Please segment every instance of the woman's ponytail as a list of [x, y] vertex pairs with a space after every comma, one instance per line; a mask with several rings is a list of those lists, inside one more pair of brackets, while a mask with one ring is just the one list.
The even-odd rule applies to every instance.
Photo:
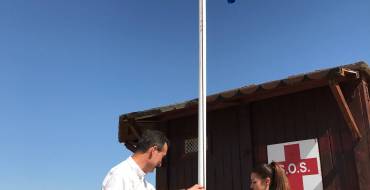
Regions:
[[273, 161], [269, 165], [272, 171], [271, 180], [270, 190], [290, 190], [290, 188], [288, 180], [284, 170], [280, 165]]

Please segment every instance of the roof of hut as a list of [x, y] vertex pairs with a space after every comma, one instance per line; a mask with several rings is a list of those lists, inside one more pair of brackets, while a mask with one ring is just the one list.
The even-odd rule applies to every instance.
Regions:
[[[370, 69], [366, 63], [362, 61], [356, 63], [325, 69], [318, 70], [311, 72], [290, 76], [286, 78], [267, 82], [260, 84], [251, 84], [238, 88], [214, 94], [207, 96], [207, 107], [211, 110], [237, 105], [241, 103], [248, 103], [265, 99], [277, 96], [284, 95], [319, 87], [325, 86], [333, 82], [339, 83], [343, 81], [356, 79], [362, 76], [366, 78], [370, 78]], [[130, 145], [135, 144], [141, 133], [144, 129], [160, 127], [160, 123], [174, 118], [194, 114], [197, 112], [198, 99], [195, 99], [190, 100], [175, 104], [159, 107], [137, 112], [133, 112], [121, 115], [119, 120], [119, 142], [124, 142], [129, 149], [131, 149]]]

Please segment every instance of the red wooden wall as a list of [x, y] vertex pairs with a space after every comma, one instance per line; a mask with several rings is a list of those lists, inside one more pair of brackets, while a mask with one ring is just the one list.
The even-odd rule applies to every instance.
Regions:
[[[323, 87], [292, 94], [270, 98], [260, 101], [248, 103], [242, 103], [238, 106], [231, 107], [214, 111], [208, 113], [208, 124], [207, 189], [211, 190], [240, 189], [249, 189], [249, 175], [252, 167], [257, 163], [267, 162], [267, 154], [266, 145], [315, 138], [319, 139], [319, 145], [324, 189], [369, 189], [369, 150], [370, 145], [369, 136], [367, 132], [369, 127], [367, 96], [364, 92], [368, 93], [366, 83], [358, 80], [341, 85], [347, 101], [352, 111], [357, 124], [364, 135], [363, 139], [359, 141], [353, 139], [351, 133], [329, 88]], [[185, 139], [197, 138], [197, 116], [193, 115], [164, 122], [167, 134], [171, 141], [170, 150], [163, 168], [157, 170], [157, 189], [168, 189], [173, 190], [188, 187], [197, 182], [197, 152], [185, 154]]]

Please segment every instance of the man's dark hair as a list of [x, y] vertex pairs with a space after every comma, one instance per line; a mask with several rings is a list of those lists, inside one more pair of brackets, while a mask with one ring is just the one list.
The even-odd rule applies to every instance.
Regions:
[[160, 152], [165, 144], [169, 145], [169, 141], [163, 132], [155, 130], [145, 130], [142, 135], [138, 142], [136, 149], [137, 152], [145, 152], [150, 148], [154, 146], [156, 146]]

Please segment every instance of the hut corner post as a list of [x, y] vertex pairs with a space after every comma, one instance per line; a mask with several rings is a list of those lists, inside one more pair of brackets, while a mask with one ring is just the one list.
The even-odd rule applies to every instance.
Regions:
[[351, 130], [353, 135], [356, 139], [354, 142], [352, 151], [353, 151], [356, 168], [358, 182], [358, 186], [360, 190], [366, 190], [370, 189], [370, 143], [369, 141], [370, 137], [369, 133], [370, 123], [370, 111], [368, 85], [365, 78], [362, 77], [358, 80], [352, 81], [350, 89], [346, 89], [346, 94], [351, 96], [352, 100], [349, 102], [346, 101], [343, 93], [338, 83], [334, 82], [330, 82], [329, 86], [335, 98], [346, 121], [347, 125]]
[[[359, 187], [362, 190], [369, 190], [370, 188], [370, 143], [369, 141], [370, 137], [369, 133], [370, 123], [370, 114], [368, 84], [365, 78], [361, 78], [361, 80], [356, 87], [355, 92], [355, 100], [359, 102], [357, 108], [353, 105], [354, 110], [361, 113], [360, 117], [355, 117], [358, 121], [360, 131], [363, 136], [357, 143], [354, 148], [354, 155], [356, 163], [357, 174]], [[350, 106], [352, 109], [351, 105]]]

